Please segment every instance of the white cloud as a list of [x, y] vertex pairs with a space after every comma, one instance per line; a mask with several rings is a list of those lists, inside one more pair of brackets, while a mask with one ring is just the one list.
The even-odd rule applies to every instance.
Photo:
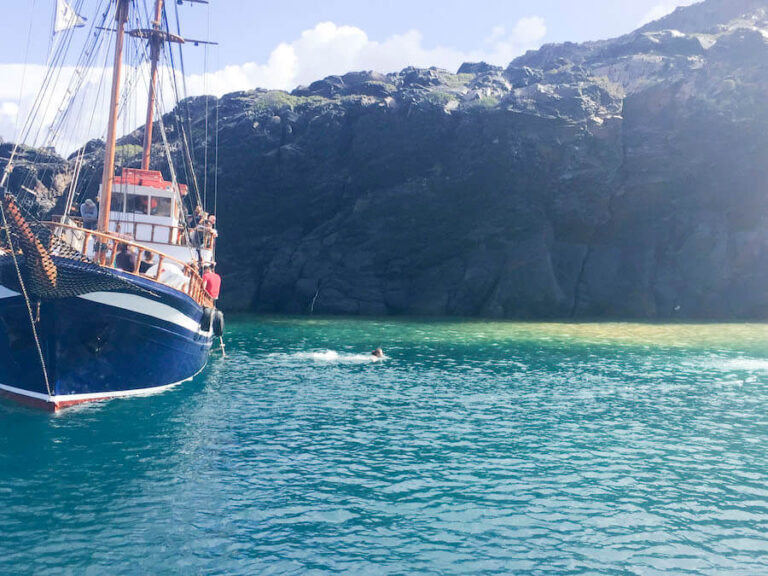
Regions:
[[485, 41], [491, 48], [484, 53], [470, 54], [474, 60], [484, 60], [490, 63], [504, 65], [526, 50], [539, 47], [546, 34], [547, 29], [544, 20], [539, 17], [530, 17], [519, 20], [508, 35], [503, 27], [496, 27]]
[[639, 24], [644, 25], [648, 23], [664, 17], [671, 13], [678, 7], [690, 5], [702, 1], [700, 0], [663, 0], [648, 11]]
[[19, 109], [18, 104], [9, 101], [5, 101], [0, 104], [0, 117], [5, 118], [11, 119], [15, 122], [18, 115]]
[[[76, 69], [72, 67], [60, 67], [55, 73], [55, 77], [41, 98], [38, 93], [45, 80], [48, 69], [41, 65], [28, 65], [25, 72], [20, 64], [0, 65], [0, 76], [9, 81], [0, 84], [0, 137], [8, 141], [23, 140], [25, 144], [37, 147], [54, 145], [61, 153], [68, 154], [90, 139], [104, 137], [106, 130], [109, 96], [110, 72], [101, 68], [89, 68], [82, 74], [81, 87], [77, 90], [69, 91], [75, 80]], [[138, 74], [134, 68], [126, 68], [123, 81], [124, 99], [121, 105], [121, 122], [119, 128], [121, 134], [127, 133], [144, 123], [148, 88], [148, 70]], [[31, 126], [24, 126], [34, 107], [36, 112]], [[131, 85], [126, 78], [136, 79]]]
[[[213, 94], [220, 96], [228, 92], [261, 88], [290, 90], [330, 75], [362, 70], [373, 70], [385, 73], [399, 70], [407, 66], [427, 67], [436, 66], [454, 71], [465, 61], [481, 61], [506, 66], [514, 57], [540, 45], [547, 31], [544, 20], [539, 17], [521, 18], [509, 31], [503, 26], [494, 27], [477, 50], [464, 51], [442, 46], [426, 46], [420, 31], [412, 30], [378, 41], [370, 39], [364, 30], [353, 26], [338, 25], [332, 22], [321, 22], [292, 41], [281, 43], [275, 47], [266, 61], [231, 65], [212, 73], [187, 75], [187, 87], [190, 95]], [[10, 141], [17, 133], [16, 118], [19, 107], [22, 118], [28, 113], [45, 75], [45, 68], [41, 66], [24, 67], [17, 64], [0, 64], [0, 136]], [[102, 69], [91, 69], [85, 79], [85, 91], [76, 107], [83, 113], [74, 114], [68, 130], [55, 143], [58, 149], [66, 153], [87, 140], [104, 134], [106, 100], [105, 83], [100, 83]], [[35, 131], [27, 143], [33, 145], [47, 145], [47, 126], [53, 122], [59, 105], [64, 100], [67, 87], [75, 69], [64, 68], [40, 115], [43, 128]], [[146, 80], [142, 80], [135, 86], [138, 96], [131, 101], [122, 130], [127, 132], [143, 124], [146, 88]]]
[[420, 67], [436, 66], [455, 71], [462, 62], [484, 60], [492, 64], [504, 65], [528, 49], [539, 47], [546, 33], [545, 21], [538, 16], [520, 19], [508, 33], [501, 25], [494, 28], [478, 50], [464, 51], [442, 46], [426, 47], [421, 33], [414, 29], [394, 35], [382, 41], [371, 40], [363, 29], [352, 26], [340, 26], [330, 22], [323, 22], [304, 32], [293, 42], [281, 44], [274, 49], [266, 63], [250, 63], [234, 66], [206, 75], [191, 75], [188, 80], [189, 89], [196, 93], [208, 92], [220, 95], [228, 92], [258, 87], [289, 90], [327, 76], [355, 70], [373, 70], [385, 73], [399, 70], [410, 65]]

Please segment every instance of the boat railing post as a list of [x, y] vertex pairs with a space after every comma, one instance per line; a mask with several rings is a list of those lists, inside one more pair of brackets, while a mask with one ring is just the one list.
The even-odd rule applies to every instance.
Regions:
[[140, 265], [141, 263], [141, 249], [134, 245], [133, 247], [137, 250], [135, 261], [135, 264], [133, 272], [135, 274], [139, 274]]
[[111, 251], [109, 261], [109, 265], [110, 267], [114, 267], [118, 250], [118, 242], [114, 241], [111, 244]]
[[157, 271], [155, 275], [155, 280], [158, 281], [162, 270], [162, 266], [164, 262], [165, 259], [163, 255], [160, 255], [159, 258], [157, 267]]

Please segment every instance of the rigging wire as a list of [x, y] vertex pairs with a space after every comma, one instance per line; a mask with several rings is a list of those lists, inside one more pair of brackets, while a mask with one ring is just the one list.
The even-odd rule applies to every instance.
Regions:
[[[45, 106], [42, 110], [41, 120], [39, 125], [30, 144], [34, 146], [38, 146], [45, 119], [48, 115], [54, 101], [53, 94], [55, 87], [59, 85], [61, 76], [65, 69], [64, 63], [72, 43], [74, 35], [74, 27], [62, 32], [64, 37], [56, 51], [54, 60], [52, 63], [53, 74], [48, 75], [43, 89], [39, 95], [41, 97], [46, 93], [50, 87], [51, 92], [50, 96], [41, 99], [45, 101]], [[23, 135], [25, 141], [28, 139]], [[38, 115], [41, 110], [38, 109]]]
[[[104, 50], [109, 30], [105, 25], [114, 15], [112, 0], [98, 0], [101, 17], [92, 21], [89, 38], [75, 68], [75, 73], [70, 77], [63, 104], [58, 108], [54, 120], [49, 126], [46, 143], [49, 147], [57, 144], [65, 130], [74, 122], [81, 119], [83, 110], [88, 104], [88, 98], [82, 95], [83, 87], [89, 84], [93, 66], [101, 53], [108, 62], [110, 49]], [[194, 167], [194, 151], [189, 138], [192, 126], [188, 100], [180, 95], [186, 93], [186, 80], [183, 68], [183, 53], [179, 45], [178, 61], [182, 68], [181, 72], [183, 89], [179, 85], [178, 73], [174, 51], [166, 44], [166, 58], [170, 63], [171, 81], [177, 113], [170, 118], [177, 124], [177, 137], [182, 148], [181, 165], [199, 206], [207, 203], [209, 149], [207, 140], [210, 136], [209, 102], [206, 98], [205, 196], [205, 202], [200, 196], [200, 189]], [[21, 131], [24, 137], [18, 140], [11, 158], [11, 165], [17, 154], [20, 143], [30, 143], [29, 135], [34, 135], [31, 144], [38, 142], [44, 121], [56, 99], [50, 96], [63, 74], [65, 58], [73, 42], [73, 28], [60, 34], [61, 41], [56, 42], [49, 61], [49, 68], [30, 114]], [[71, 209], [76, 197], [89, 190], [96, 175], [94, 170], [86, 184], [79, 192], [80, 174], [86, 154], [86, 145], [80, 147], [74, 157], [74, 169], [66, 204], [67, 214]], [[130, 104], [136, 89], [136, 79], [143, 75], [134, 73], [130, 77], [120, 103], [124, 118], [124, 134], [129, 130]], [[90, 119], [86, 131], [91, 133], [102, 96], [105, 75], [101, 74], [94, 97], [95, 105], [91, 107]], [[141, 20], [150, 21], [146, 3], [132, 0], [134, 7], [143, 7], [144, 19], [135, 9], [136, 19], [140, 26]], [[134, 65], [129, 68], [135, 72], [140, 68], [140, 49], [131, 54]], [[32, 162], [39, 167], [43, 151], [38, 148]], [[35, 174], [31, 171], [25, 176], [25, 184], [29, 184]], [[164, 10], [165, 29], [169, 32], [170, 24]], [[214, 205], [216, 205], [217, 181], [215, 177], [214, 182]], [[180, 32], [180, 24], [176, 5], [176, 27]], [[186, 112], [186, 125], [179, 115], [179, 111]], [[34, 128], [34, 120], [42, 118], [38, 128]], [[80, 8], [84, 0], [78, 0], [76, 6]], [[147, 47], [142, 43], [138, 43], [146, 53]], [[217, 100], [217, 122], [219, 113]], [[4, 175], [3, 181], [7, 180], [8, 175]], [[47, 166], [44, 171], [53, 169]]]
[[[100, 108], [100, 103], [107, 101], [106, 92], [106, 76], [104, 73], [101, 77], [99, 87], [96, 94], [95, 101], [92, 111], [90, 123], [92, 127], [95, 120], [96, 110]], [[87, 192], [92, 187], [95, 180], [100, 176], [96, 170], [92, 170], [87, 182], [78, 195], [78, 203]], [[111, 55], [110, 50], [104, 50], [104, 70], [107, 66]], [[86, 154], [87, 144], [83, 144], [79, 150], [82, 162]], [[100, 136], [103, 141], [106, 137], [106, 128], [103, 127]], [[90, 126], [88, 131], [90, 132]]]
[[[38, 94], [34, 101], [29, 115], [22, 126], [21, 131], [18, 128], [18, 115], [17, 118], [17, 123], [14, 146], [4, 170], [3, 176], [0, 180], [0, 189], [4, 189], [13, 169], [15, 159], [17, 155], [22, 142], [26, 142], [29, 129], [33, 118], [36, 116], [35, 111], [41, 105], [42, 97], [51, 75], [51, 69], [49, 68], [44, 79], [43, 88]], [[32, 31], [32, 24], [31, 22], [27, 40], [27, 53], [23, 73], [22, 91], [20, 92], [19, 109], [23, 95], [23, 83], [25, 79], [28, 66], [28, 50], [31, 43]], [[33, 0], [33, 8], [37, 1]]]
[[[100, 31], [104, 26], [108, 13], [104, 11], [101, 19], [95, 19], [91, 26], [84, 48], [79, 58], [63, 101], [57, 112], [57, 116], [49, 126], [48, 135], [46, 146], [52, 148], [56, 145], [59, 138], [65, 131], [66, 126], [82, 117], [86, 101], [83, 88], [87, 83], [93, 67], [99, 54], [103, 50], [105, 35]], [[82, 164], [83, 151], [81, 150], [72, 172], [73, 178], [70, 183], [66, 201], [66, 215], [71, 209], [73, 196]], [[92, 128], [98, 105], [93, 105], [91, 109], [90, 121], [86, 128], [89, 133]], [[34, 176], [34, 172], [29, 170], [21, 187], [29, 187]], [[38, 167], [43, 150], [37, 149], [32, 164]], [[96, 98], [97, 102], [103, 83], [105, 74], [100, 74]], [[38, 178], [43, 179], [48, 171], [53, 169], [43, 168]], [[19, 207], [29, 216], [29, 210], [23, 205]], [[79, 108], [75, 115], [76, 102], [79, 97]], [[70, 45], [59, 44], [64, 49]], [[99, 9], [103, 4], [104, 0], [100, 0]], [[78, 4], [76, 10], [80, 10], [82, 5]], [[45, 123], [43, 117], [41, 124]]]
[[[74, 165], [73, 178], [71, 182], [64, 214], [67, 215], [71, 213], [73, 203], [78, 187], [80, 175], [83, 166], [87, 145], [83, 144], [77, 151]], [[106, 73], [99, 76], [99, 81], [94, 98], [94, 104], [91, 108], [91, 112], [89, 121], [85, 131], [87, 134], [91, 134], [96, 116], [96, 111], [100, 108], [99, 104], [104, 98]], [[102, 50], [104, 48], [106, 35], [100, 35], [101, 41], [97, 49], [104, 51], [104, 64], [103, 69], [106, 69], [110, 55], [110, 50]], [[91, 175], [87, 185], [82, 189], [78, 195], [78, 201], [91, 185], [95, 174], [95, 170]], [[77, 116], [78, 120], [82, 115], [82, 110], [85, 106], [87, 101], [84, 96], [81, 101], [81, 108]]]
[[0, 213], [10, 249], [11, 254], [30, 321], [30, 326], [33, 334], [46, 388], [49, 398], [53, 396], [50, 384], [47, 366], [37, 330], [37, 323], [32, 309], [31, 300], [26, 289], [21, 270], [18, 261], [16, 251], [13, 245], [12, 237], [5, 213], [4, 203], [0, 200]]
[[[19, 112], [16, 119], [15, 143], [0, 182], [0, 189], [6, 185], [22, 142], [29, 142], [33, 146], [38, 143], [47, 117], [54, 102], [53, 93], [64, 73], [66, 57], [73, 42], [74, 28], [66, 29], [58, 41], [54, 38], [51, 44], [48, 66], [41, 88], [24, 123], [20, 123], [20, 110], [27, 70], [32, 33], [32, 23], [30, 23], [19, 100]], [[91, 67], [104, 44], [105, 35], [96, 30], [92, 44], [87, 44], [69, 80], [63, 100], [49, 126], [45, 142], [51, 146], [55, 143], [71, 119], [80, 93], [78, 110], [81, 114], [87, 98], [81, 93]], [[44, 353], [37, 333], [37, 323], [17, 259], [4, 207], [0, 201], [0, 212], [21, 288], [25, 301], [49, 398], [53, 396]], [[158, 121], [175, 194], [179, 207], [184, 206], [161, 111], [158, 109]], [[194, 151], [183, 126], [183, 122], [179, 122], [180, 129], [178, 133], [185, 153], [183, 164], [186, 170], [188, 165], [198, 203], [200, 205], [200, 192], [193, 163]], [[137, 81], [134, 76], [127, 84], [119, 105], [123, 112], [124, 134], [127, 132], [137, 105], [132, 96]], [[66, 215], [71, 210], [87, 145], [79, 149], [75, 159], [74, 173], [66, 203]], [[204, 196], [207, 203], [208, 170], [209, 102], [206, 95], [205, 107]], [[181, 105], [172, 48], [167, 47], [177, 111]], [[182, 51], [179, 46], [179, 55], [189, 131], [191, 136], [192, 128]], [[144, 61], [139, 50], [134, 50], [129, 56], [129, 68], [137, 77]], [[217, 202], [218, 184], [218, 133], [219, 103], [217, 98], [216, 107], [216, 173], [214, 181], [214, 206]], [[101, 93], [104, 77], [102, 73], [95, 96], [97, 104]], [[90, 132], [98, 106], [94, 106], [91, 112]], [[111, 9], [103, 12], [102, 24], [107, 22]], [[207, 83], [208, 52], [206, 47], [205, 60], [205, 75]], [[35, 158], [35, 165], [40, 159], [41, 151], [37, 150]], [[40, 119], [40, 125], [34, 130], [35, 119]], [[177, 28], [181, 29], [176, 6]], [[77, 4], [78, 12], [84, 0], [78, 0]], [[38, 0], [33, 0], [33, 13]], [[167, 16], [165, 22], [167, 31], [169, 26]], [[136, 15], [140, 27], [141, 17]], [[210, 14], [209, 10], [209, 37], [210, 33]], [[95, 21], [91, 29], [97, 28]], [[145, 52], [148, 47], [142, 43]], [[182, 223], [186, 230], [186, 220]], [[179, 121], [178, 114], [173, 117]], [[191, 254], [193, 248], [188, 244]], [[159, 108], [159, 99], [155, 104]]]
[[[19, 91], [18, 103], [14, 134], [14, 142], [18, 141], [19, 122], [21, 115], [21, 108], [27, 71], [29, 60], [29, 56], [31, 45], [32, 32], [33, 26], [35, 9], [37, 4], [37, 0], [33, 0], [31, 12], [32, 14], [29, 25], [25, 50], [25, 55], [21, 81]], [[11, 163], [9, 159], [9, 165]]]
[[[49, 59], [49, 64], [43, 81], [42, 88], [38, 93], [32, 108], [22, 128], [18, 141], [34, 145], [36, 141], [29, 142], [28, 137], [37, 116], [44, 100], [50, 105], [52, 98], [46, 97], [49, 89], [54, 78], [59, 78], [63, 65], [63, 61], [65, 57], [72, 40], [73, 32], [72, 28], [62, 32], [63, 36], [63, 40], [59, 42], [54, 52]], [[28, 39], [31, 40], [31, 29]]]
[[[188, 165], [188, 177], [192, 176], [189, 180], [194, 190], [198, 205], [202, 205], [202, 201], [196, 172], [194, 168], [193, 158], [195, 157], [194, 144], [187, 136], [187, 128], [191, 137], [192, 133], [192, 125], [186, 81], [186, 74], [182, 49], [180, 44], [178, 47], [178, 55], [183, 91], [183, 100], [179, 95], [178, 81], [176, 73], [173, 76], [173, 82], [177, 106], [177, 111], [183, 107], [186, 112], [186, 129], [183, 120], [178, 123], [182, 140], [182, 144]], [[181, 36], [181, 30], [178, 3], [175, 4], [176, 28], [177, 35]], [[168, 50], [170, 57], [171, 67], [176, 70], [172, 47], [168, 46]], [[168, 20], [166, 17], [166, 32], [170, 33]]]
[[[37, 331], [35, 318], [18, 261], [16, 251], [13, 245], [12, 235], [7, 220], [2, 200], [0, 200], [0, 212], [10, 251], [24, 299], [30, 322], [30, 326], [33, 334], [46, 388], [49, 399], [52, 395], [47, 367]], [[13, 167], [13, 162], [19, 148], [18, 135], [19, 118], [24, 85], [28, 64], [32, 32], [32, 22], [30, 22], [25, 53], [25, 60], [19, 97], [19, 110], [17, 114], [16, 123], [15, 143], [2, 177], [0, 181], [0, 189], [4, 189]], [[32, 9], [33, 15], [36, 5], [36, 0], [33, 0]]]
[[[40, 133], [45, 124], [45, 119], [50, 108], [51, 103], [55, 101], [54, 90], [62, 73], [64, 61], [72, 42], [74, 29], [69, 29], [61, 33], [63, 39], [56, 44], [54, 53], [50, 55], [47, 69], [41, 88], [26, 120], [20, 135], [17, 139], [17, 145], [28, 144], [36, 147]], [[34, 139], [30, 140], [30, 135], [35, 123], [39, 119], [39, 126], [35, 133]], [[88, 60], [83, 61], [83, 55], [76, 70], [84, 70]], [[33, 163], [39, 162], [42, 151], [38, 146]], [[50, 128], [55, 132], [57, 129], [55, 118]], [[40, 113], [43, 100], [47, 103], [44, 112]], [[65, 95], [65, 99], [72, 91], [71, 85]], [[72, 82], [76, 74], [69, 80]]]
[[[162, 112], [162, 104], [165, 100], [162, 78], [157, 82], [157, 97], [155, 103], [156, 112], [155, 116], [157, 119], [159, 131], [161, 135], [171, 180], [174, 197], [182, 211], [182, 216], [184, 216], [184, 204], [172, 155], [172, 149], [167, 138], [167, 133]], [[140, 43], [137, 48], [137, 52], [143, 53], [145, 59], [149, 59], [150, 57], [148, 44]], [[190, 231], [187, 225], [185, 218], [182, 218], [181, 226], [185, 234], [185, 238], [189, 238]], [[190, 243], [186, 243], [189, 251], [190, 261], [194, 261], [195, 257], [194, 250]], [[175, 74], [172, 66], [162, 66], [161, 70], [167, 70], [173, 79]], [[149, 90], [149, 82], [147, 76], [142, 74], [141, 78], [147, 91]], [[162, 50], [161, 57], [163, 62], [169, 58], [167, 50]], [[186, 166], [183, 162], [182, 165]]]
[[[63, 32], [59, 37], [65, 39], [56, 43], [55, 53], [48, 56], [48, 65], [41, 89], [38, 94], [32, 109], [26, 119], [21, 137], [17, 139], [13, 154], [7, 168], [9, 175], [13, 168], [16, 154], [20, 146], [26, 143], [29, 144], [29, 135], [35, 122], [40, 115], [40, 109], [39, 102], [45, 99], [51, 102], [55, 100], [51, 83], [54, 73], [62, 68], [64, 59], [72, 43], [74, 28]], [[32, 158], [25, 161], [37, 169], [28, 170], [21, 184], [21, 190], [28, 190], [32, 180], [41, 164], [42, 155], [48, 151], [37, 147]], [[38, 179], [43, 180], [48, 172], [53, 172], [53, 168], [43, 164], [39, 171]], [[88, 68], [87, 55], [81, 54], [77, 70], [84, 70]], [[30, 216], [36, 219], [37, 215], [31, 213], [30, 207], [22, 203], [19, 207], [25, 215]], [[56, 132], [60, 130], [60, 126], [56, 126], [54, 120], [49, 129], [55, 135], [50, 138], [52, 147]], [[36, 133], [39, 135], [40, 131], [44, 125], [45, 115], [40, 118], [40, 126]], [[77, 12], [81, 9], [83, 0], [79, 0], [76, 8]], [[91, 29], [92, 32], [97, 22], [93, 22]], [[59, 75], [54, 76], [58, 79]]]
[[[70, 99], [65, 98], [49, 130], [49, 139], [47, 145], [51, 146], [55, 145], [57, 139], [63, 131], [63, 126], [72, 116], [72, 108], [76, 99], [81, 95], [81, 113], [85, 98], [81, 93], [88, 82], [93, 73], [93, 67], [100, 52], [104, 46], [106, 35], [97, 30], [85, 47], [81, 57], [74, 72], [66, 93], [71, 95]], [[106, 23], [104, 16], [99, 23], [103, 28]], [[100, 73], [99, 78], [101, 83], [105, 75]]]
[[[208, 62], [209, 44], [206, 43], [204, 47], [203, 91], [205, 101], [204, 132], [204, 139], [203, 143], [204, 149], [203, 191], [203, 209], [208, 210], [207, 192], [208, 184], [208, 168], [209, 146], [209, 105], [208, 86], [207, 82], [208, 78]], [[210, 5], [208, 5], [207, 32], [206, 42], [210, 41]]]
[[214, 209], [213, 213], [218, 216], [218, 190], [219, 168], [219, 124], [220, 102], [220, 98], [216, 97], [215, 132], [214, 136], [215, 140], [214, 178]]

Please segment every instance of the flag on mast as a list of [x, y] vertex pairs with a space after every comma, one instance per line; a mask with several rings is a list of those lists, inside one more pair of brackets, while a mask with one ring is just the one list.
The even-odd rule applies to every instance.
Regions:
[[54, 33], [58, 33], [73, 28], [85, 26], [85, 19], [78, 14], [66, 0], [57, 0], [56, 14], [54, 26]]

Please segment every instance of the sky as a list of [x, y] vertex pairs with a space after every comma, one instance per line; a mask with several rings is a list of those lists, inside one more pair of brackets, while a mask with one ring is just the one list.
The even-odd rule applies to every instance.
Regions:
[[[281, 2], [254, 0], [211, 0], [208, 5], [178, 5], [184, 33], [188, 38], [217, 41], [218, 46], [184, 48], [189, 94], [219, 94], [258, 87], [289, 90], [332, 74], [342, 74], [351, 70], [397, 71], [409, 65], [422, 67], [437, 66], [455, 71], [462, 62], [482, 60], [502, 66], [526, 51], [553, 42], [598, 40], [618, 36], [696, 0], [472, 0], [298, 0]], [[42, 79], [49, 48], [55, 0], [0, 0], [4, 4], [0, 33], [0, 138], [13, 139], [17, 131], [17, 116], [28, 109]], [[92, 17], [106, 0], [69, 0], [84, 16]], [[73, 146], [73, 142], [56, 143], [64, 148]], [[133, 0], [141, 5], [152, 0]], [[178, 8], [171, 0], [169, 10]], [[45, 120], [52, 121], [53, 111]], [[85, 28], [76, 32], [85, 35]]]

